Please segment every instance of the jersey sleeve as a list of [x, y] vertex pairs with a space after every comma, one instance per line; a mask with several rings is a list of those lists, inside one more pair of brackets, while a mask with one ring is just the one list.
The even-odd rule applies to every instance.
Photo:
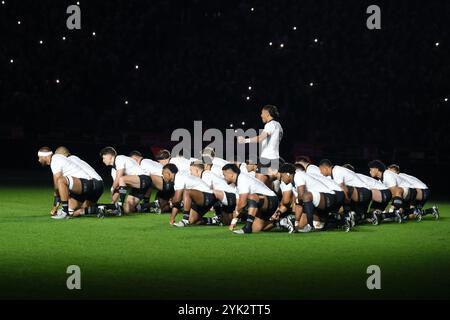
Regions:
[[115, 166], [116, 170], [120, 170], [125, 169], [125, 158], [120, 156], [117, 156], [115, 160]]
[[63, 171], [63, 164], [60, 158], [56, 157], [53, 157], [50, 165], [52, 173], [55, 174], [59, 173]]
[[292, 183], [286, 184], [283, 182], [281, 182], [280, 187], [280, 188], [282, 192], [283, 193], [288, 191], [292, 191], [293, 186]]
[[297, 172], [294, 177], [294, 180], [296, 188], [300, 187], [298, 186], [302, 186], [306, 185], [306, 175], [302, 172]]
[[251, 193], [251, 191], [249, 179], [245, 179], [245, 177], [241, 177], [241, 178], [238, 185], [237, 189], [239, 194], [246, 194]]
[[274, 122], [268, 122], [270, 123], [266, 123], [266, 125], [264, 127], [263, 131], [267, 133], [268, 135], [272, 135], [275, 130], [276, 129], [274, 124], [272, 123]]
[[383, 182], [385, 186], [389, 188], [397, 186], [397, 180], [396, 180], [394, 175], [387, 171], [385, 171], [383, 178]]
[[340, 184], [345, 183], [345, 181], [344, 170], [340, 170], [340, 168], [336, 167], [334, 167], [332, 173], [333, 171], [333, 180], [340, 185]]
[[175, 191], [182, 190], [185, 188], [185, 177], [183, 175], [177, 174], [175, 178], [174, 185], [174, 189]]

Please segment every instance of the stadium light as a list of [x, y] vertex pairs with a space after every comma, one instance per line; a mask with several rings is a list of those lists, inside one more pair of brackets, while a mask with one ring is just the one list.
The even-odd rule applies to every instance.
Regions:
[[253, 12], [254, 10], [253, 6], [250, 10]]
[[96, 36], [96, 33], [94, 32], [92, 32], [92, 36]]
[[80, 2], [77, 2], [78, 7], [80, 4]]
[[127, 105], [128, 105], [128, 99], [127, 101], [126, 99], [124, 103]]
[[318, 38], [315, 38], [314, 41], [316, 43], [318, 43]]
[[40, 40], [39, 43], [40, 44], [42, 45], [43, 44], [43, 40]]
[[139, 65], [135, 65], [135, 69], [139, 69]]
[[63, 35], [62, 40], [65, 41], [66, 39], [65, 35], [64, 37]]
[[284, 46], [284, 44], [282, 42], [280, 45], [280, 48], [283, 48]]
[[292, 28], [294, 31], [298, 29], [297, 28], [296, 26], [292, 26], [294, 27]]
[[13, 59], [10, 59], [10, 62], [11, 64], [15, 62], [14, 61]]
[[249, 85], [248, 90], [252, 90], [252, 87], [250, 86]]
[[2, 3], [3, 6], [5, 3], [5, 1], [0, 2]]
[[250, 99], [249, 95], [248, 97], [247, 95], [246, 100], [249, 101]]
[[435, 45], [437, 47], [441, 44], [438, 42], [436, 42]]
[[19, 21], [18, 19], [17, 24], [20, 25], [21, 23], [20, 19]]
[[245, 126], [245, 121], [244, 121], [240, 124], [243, 126]]
[[235, 126], [232, 124], [230, 124], [229, 127], [232, 128]]
[[444, 98], [444, 102], [448, 102], [448, 98]]
[[59, 84], [60, 82], [60, 80], [58, 79], [56, 79], [56, 83]]
[[314, 84], [315, 83], [311, 82], [309, 84], [310, 87], [314, 86]]
[[272, 46], [274, 44], [271, 42], [269, 42], [269, 46]]

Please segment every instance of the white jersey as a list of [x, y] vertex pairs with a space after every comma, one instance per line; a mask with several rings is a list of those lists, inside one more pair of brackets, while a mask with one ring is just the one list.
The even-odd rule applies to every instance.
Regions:
[[261, 146], [261, 153], [260, 157], [268, 159], [279, 159], [279, 147], [281, 140], [283, 136], [283, 130], [279, 121], [271, 120], [265, 124], [263, 131], [268, 134], [267, 138], [262, 141]]
[[54, 154], [51, 159], [51, 163], [50, 165], [53, 175], [60, 173], [66, 177], [75, 177], [75, 178], [91, 180], [91, 176], [80, 166], [75, 162], [62, 155], [58, 154]]
[[158, 162], [154, 161], [150, 159], [142, 159], [140, 163], [139, 164], [145, 173], [145, 174], [149, 175], [162, 176], [162, 171], [163, 165]]
[[211, 172], [212, 172], [220, 177], [224, 178], [222, 169], [226, 164], [230, 163], [222, 158], [214, 157], [212, 161]]
[[362, 188], [368, 188], [368, 186], [352, 171], [346, 168], [339, 166], [334, 166], [332, 169], [332, 177], [334, 181], [340, 185], [342, 183], [347, 186]]
[[254, 171], [249, 172], [247, 168], [247, 164], [245, 163], [241, 163], [240, 168], [241, 173], [244, 173], [250, 175], [254, 177], [256, 176], [256, 172]]
[[213, 190], [217, 190], [235, 194], [236, 193], [236, 189], [232, 186], [227, 184], [227, 182], [222, 178], [214, 173], [210, 171], [203, 171], [201, 175], [201, 179]]
[[397, 174], [389, 170], [385, 170], [383, 173], [381, 180], [386, 187], [389, 188], [395, 187], [408, 188], [415, 188], [409, 182], [401, 177]]
[[321, 175], [324, 176], [321, 173], [320, 168], [317, 166], [312, 164], [308, 164], [306, 169], [306, 173], [311, 174]]
[[67, 158], [70, 160], [76, 163], [88, 173], [91, 177], [92, 178], [97, 180], [102, 181], [102, 179], [100, 175], [86, 162], [82, 160], [78, 157], [74, 155], [71, 155]]
[[414, 188], [419, 189], [428, 189], [427, 185], [417, 178], [415, 177], [404, 173], [400, 173], [399, 176], [408, 182], [413, 185]]
[[111, 176], [114, 183], [115, 180], [117, 175], [117, 171], [113, 166], [111, 169]]
[[212, 193], [211, 189], [203, 180], [198, 177], [187, 174], [189, 173], [183, 172], [179, 172], [175, 174], [174, 185], [174, 189], [175, 191], [187, 189], [190, 190], [195, 190], [208, 193]]
[[124, 171], [124, 175], [132, 176], [139, 175], [145, 175], [145, 174], [144, 170], [140, 167], [136, 161], [130, 157], [122, 155], [117, 155], [115, 158], [114, 164], [114, 168], [118, 171], [123, 169]]
[[294, 181], [293, 186], [296, 192], [299, 186], [305, 186], [307, 191], [312, 192], [327, 193], [332, 194], [336, 193], [331, 189], [329, 188], [322, 182], [319, 179], [312, 175], [310, 175], [303, 171], [299, 170], [297, 170], [294, 176]]
[[260, 180], [248, 174], [242, 173], [244, 174], [239, 174], [237, 179], [236, 186], [238, 194], [256, 194], [268, 196], [276, 196], [276, 194], [270, 189]]
[[188, 159], [181, 156], [179, 157], [170, 158], [169, 163], [175, 164], [177, 167], [179, 172], [183, 172], [189, 174], [190, 170], [190, 166], [191, 162], [198, 161], [198, 159], [194, 158], [192, 158]]
[[356, 173], [357, 176], [367, 185], [368, 189], [375, 190], [384, 190], [388, 189], [382, 182], [366, 175], [360, 174], [361, 173]]
[[[339, 184], [335, 181], [329, 177], [326, 177], [321, 174], [313, 173], [309, 174], [311, 173], [306, 173], [314, 177], [319, 180], [324, 184], [330, 189], [334, 191], [343, 191]], [[315, 172], [314, 170], [313, 172]]]

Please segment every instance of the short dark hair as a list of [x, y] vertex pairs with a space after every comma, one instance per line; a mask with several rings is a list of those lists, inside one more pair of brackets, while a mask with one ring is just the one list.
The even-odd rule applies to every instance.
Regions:
[[213, 158], [211, 156], [203, 154], [202, 157], [204, 163], [208, 164], [212, 164], [213, 160]]
[[296, 169], [298, 169], [302, 171], [306, 171], [306, 169], [304, 165], [298, 162], [297, 162], [293, 165], [295, 165]]
[[319, 162], [319, 166], [333, 167], [331, 166], [333, 166], [332, 162], [328, 159], [323, 159]]
[[296, 170], [297, 169], [295, 165], [290, 163], [285, 163], [279, 168], [278, 172], [280, 173], [284, 173], [295, 174]]
[[248, 165], [257, 165], [258, 163], [258, 161], [253, 159], [249, 159], [251, 158], [247, 159], [246, 158], [245, 163]]
[[214, 148], [211, 147], [207, 147], [203, 149], [201, 155], [204, 156], [208, 156], [214, 158], [215, 156], [215, 152]]
[[101, 149], [100, 154], [101, 158], [104, 155], [110, 155], [117, 156], [117, 152], [113, 147], [109, 146], [108, 146]]
[[299, 156], [296, 158], [296, 162], [304, 162], [311, 163], [311, 159], [307, 156]]
[[384, 163], [379, 160], [373, 160], [368, 163], [368, 167], [371, 168], [375, 168], [383, 172], [386, 170], [386, 167]]
[[278, 119], [280, 115], [277, 107], [273, 105], [265, 105], [263, 108], [263, 110], [267, 110], [271, 117], [273, 117], [274, 119]]
[[395, 173], [398, 173], [400, 172], [400, 168], [399, 165], [395, 164], [392, 164], [388, 166], [388, 169], [393, 169], [397, 172]]
[[142, 157], [142, 156], [141, 152], [137, 151], [138, 150], [134, 150], [129, 153], [129, 157], [135, 156]]
[[163, 166], [163, 170], [166, 169], [170, 171], [172, 173], [176, 174], [178, 171], [178, 169], [176, 165], [172, 163], [169, 163]]
[[42, 147], [37, 151], [42, 152], [52, 152], [51, 148], [45, 146], [43, 147]]
[[228, 170], [230, 170], [237, 174], [241, 174], [239, 173], [241, 172], [239, 168], [236, 164], [232, 163], [231, 163], [224, 165], [222, 168], [223, 171]]
[[346, 168], [354, 172], [355, 172], [355, 169], [353, 165], [349, 164], [344, 164], [342, 167]]
[[156, 154], [155, 159], [158, 160], [165, 160], [170, 158], [171, 156], [171, 155], [170, 151], [165, 149], [162, 149]]

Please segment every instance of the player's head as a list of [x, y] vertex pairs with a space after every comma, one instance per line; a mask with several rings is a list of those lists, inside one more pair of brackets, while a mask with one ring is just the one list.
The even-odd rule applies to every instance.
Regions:
[[168, 164], [164, 165], [162, 170], [163, 180], [167, 183], [173, 182], [178, 171], [178, 169], [176, 165], [171, 163], [166, 163]]
[[295, 161], [295, 165], [294, 163], [296, 170], [304, 171], [302, 172], [306, 171], [306, 169], [305, 165], [297, 161], [296, 163]]
[[207, 147], [202, 150], [201, 155], [203, 159], [203, 161], [207, 163], [212, 163], [207, 161], [213, 161], [211, 160], [215, 157], [215, 153], [214, 148], [210, 147]]
[[190, 167], [190, 174], [197, 177], [200, 177], [202, 173], [205, 169], [205, 167], [202, 161], [199, 160], [191, 162]]
[[290, 163], [284, 163], [279, 169], [278, 171], [280, 176], [280, 180], [286, 184], [287, 184], [291, 183], [295, 174], [296, 170], [296, 166]]
[[130, 157], [137, 162], [140, 163], [140, 162], [143, 158], [142, 154], [140, 154], [142, 153], [136, 150], [134, 150], [129, 153], [129, 157]]
[[61, 146], [59, 147], [55, 150], [55, 154], [59, 154], [65, 156], [65, 157], [69, 157], [71, 155], [69, 150], [65, 146]]
[[240, 174], [240, 170], [238, 166], [237, 165], [233, 163], [231, 163], [224, 165], [222, 169], [224, 177], [224, 178], [228, 184], [236, 183], [238, 175]]
[[382, 175], [386, 168], [385, 164], [379, 160], [374, 160], [368, 163], [370, 176], [374, 178], [381, 178]]
[[392, 164], [388, 166], [388, 170], [389, 170], [397, 174], [401, 173], [400, 172], [400, 168], [399, 165], [395, 164]]
[[170, 150], [162, 149], [156, 154], [155, 158], [157, 161], [163, 165], [165, 165], [169, 163], [171, 156]]
[[53, 154], [52, 150], [48, 147], [41, 147], [38, 151], [38, 159], [39, 163], [43, 166], [47, 166], [50, 165], [52, 156]]
[[345, 164], [341, 166], [354, 172], [355, 172], [355, 169], [353, 165], [349, 164]]
[[252, 159], [248, 159], [244, 162], [246, 163], [246, 167], [248, 172], [256, 172], [258, 166], [257, 161], [256, 161]]
[[278, 119], [279, 117], [279, 112], [277, 107], [273, 105], [265, 105], [262, 109], [261, 114], [261, 118], [263, 123], [266, 123], [273, 119]]
[[101, 148], [100, 155], [102, 158], [103, 163], [107, 166], [112, 166], [114, 163], [116, 155], [117, 157], [117, 153], [116, 151], [113, 147], [109, 146], [102, 149]]
[[304, 167], [311, 163], [311, 159], [309, 157], [305, 156], [299, 156], [301, 157], [297, 157], [297, 159], [295, 163], [297, 164], [298, 163], [303, 165]]
[[322, 175], [327, 176], [331, 176], [332, 172], [332, 168], [333, 166], [332, 162], [328, 159], [324, 159], [319, 162], [319, 167], [322, 174]]

